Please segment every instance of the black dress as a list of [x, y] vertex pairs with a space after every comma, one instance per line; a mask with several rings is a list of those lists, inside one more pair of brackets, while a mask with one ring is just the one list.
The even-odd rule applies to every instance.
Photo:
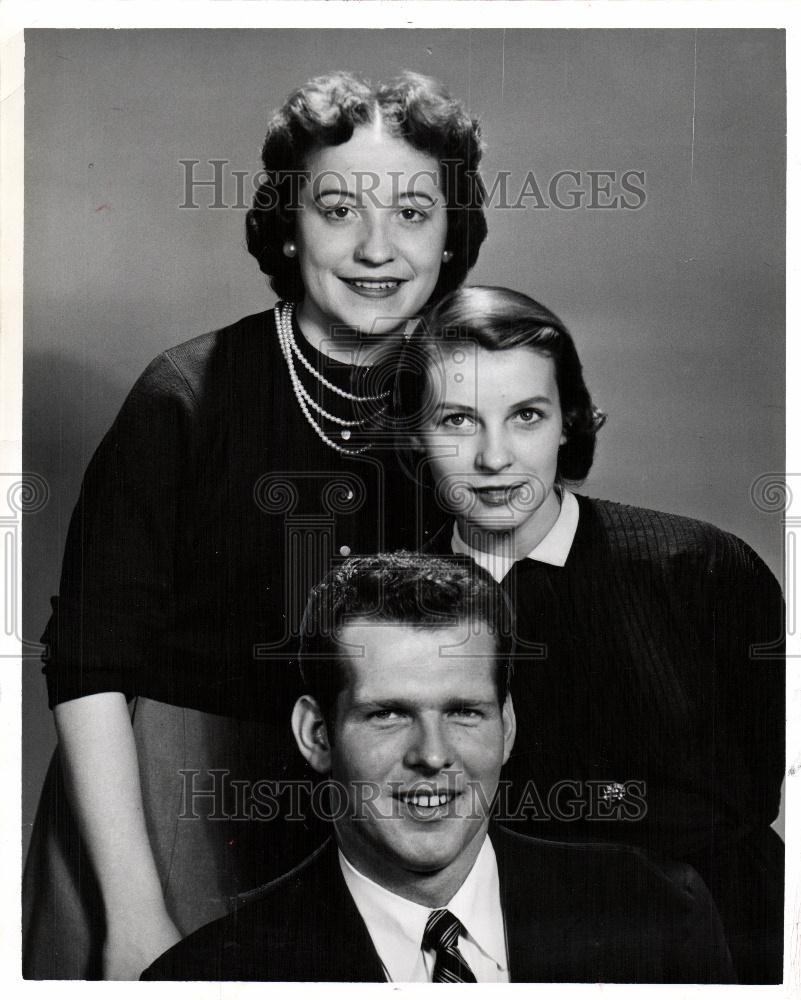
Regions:
[[[517, 561], [502, 582], [516, 609], [518, 650], [512, 689], [519, 726], [515, 746], [504, 776], [509, 783], [500, 802], [501, 816], [514, 829], [554, 839], [623, 841], [641, 846], [660, 856], [692, 863], [707, 883], [721, 913], [739, 982], [760, 983], [781, 982], [784, 844], [770, 827], [778, 812], [784, 767], [784, 704], [783, 609], [779, 585], [759, 557], [739, 538], [696, 520], [579, 496], [580, 522], [564, 567], [524, 559]], [[451, 527], [442, 530], [429, 546], [438, 551], [450, 551]]]
[[[319, 419], [328, 435], [346, 448], [372, 447], [360, 454], [341, 454], [323, 442], [300, 411], [278, 342], [273, 312], [269, 310], [164, 352], [142, 374], [89, 465], [69, 531], [59, 592], [44, 636], [50, 705], [101, 692], [120, 691], [129, 699], [138, 748], [148, 828], [171, 914], [184, 934], [227, 911], [236, 895], [285, 871], [317, 845], [327, 832], [310, 816], [309, 781], [289, 728], [290, 709], [301, 689], [294, 654], [306, 594], [338, 558], [395, 547], [417, 548], [428, 527], [416, 518], [417, 491], [396, 463], [391, 441], [374, 428], [382, 399], [355, 411], [352, 402], [326, 388], [297, 361], [295, 367], [307, 391], [330, 413], [366, 423], [349, 426]], [[36, 822], [25, 878], [24, 974], [34, 979], [98, 976], [103, 933], [102, 906], [61, 786], [58, 764], [54, 760]], [[295, 328], [295, 340], [311, 364], [344, 392], [379, 397], [386, 388], [380, 372], [340, 364], [315, 351]], [[275, 783], [300, 782], [300, 801], [293, 804]], [[290, 808], [306, 817], [289, 823], [280, 819]]]

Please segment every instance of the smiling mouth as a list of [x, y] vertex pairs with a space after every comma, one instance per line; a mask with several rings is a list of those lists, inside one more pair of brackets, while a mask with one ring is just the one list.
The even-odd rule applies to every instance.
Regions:
[[370, 298], [384, 298], [394, 294], [407, 280], [388, 276], [387, 278], [360, 278], [356, 279], [348, 278], [339, 279], [358, 295]]
[[428, 792], [420, 791], [413, 791], [405, 793], [398, 793], [394, 797], [406, 805], [422, 812], [429, 810], [433, 811], [449, 805], [456, 797], [457, 793], [453, 791], [444, 791], [438, 792], [434, 790]]
[[473, 487], [472, 491], [476, 498], [486, 505], [491, 506], [504, 506], [509, 504], [519, 491], [523, 489], [526, 484], [522, 483], [517, 483], [509, 486], [499, 487], [500, 486], [486, 487]]

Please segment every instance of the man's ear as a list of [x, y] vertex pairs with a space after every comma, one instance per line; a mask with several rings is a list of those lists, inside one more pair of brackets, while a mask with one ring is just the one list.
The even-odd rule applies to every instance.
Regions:
[[331, 751], [325, 722], [318, 704], [314, 698], [308, 695], [303, 695], [297, 701], [292, 712], [291, 723], [294, 736], [300, 752], [315, 771], [322, 774], [328, 774], [331, 768]]
[[511, 693], [507, 693], [502, 710], [504, 747], [503, 762], [504, 764], [508, 761], [514, 742], [516, 734], [516, 718]]

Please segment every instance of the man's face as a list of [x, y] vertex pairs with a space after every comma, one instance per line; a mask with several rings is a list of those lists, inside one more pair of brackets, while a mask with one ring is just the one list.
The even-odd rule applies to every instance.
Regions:
[[331, 777], [348, 789], [350, 813], [335, 823], [341, 848], [355, 867], [387, 888], [409, 895], [409, 887], [433, 878], [439, 886], [453, 884], [453, 892], [467, 876], [481, 846], [488, 823], [487, 813], [497, 788], [500, 770], [511, 750], [516, 725], [510, 699], [499, 705], [495, 676], [496, 639], [482, 626], [457, 625], [440, 629], [399, 624], [372, 624], [358, 621], [345, 626], [340, 635], [348, 682], [335, 703], [331, 749]]

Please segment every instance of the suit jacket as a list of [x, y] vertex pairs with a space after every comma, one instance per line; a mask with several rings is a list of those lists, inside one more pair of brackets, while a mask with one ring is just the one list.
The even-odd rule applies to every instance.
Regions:
[[[734, 979], [717, 912], [701, 879], [691, 867], [679, 864], [659, 865], [636, 849], [620, 845], [566, 844], [530, 838], [493, 826], [490, 834], [497, 857], [511, 980], [519, 982], [574, 982], [729, 983]], [[170, 949], [145, 971], [143, 980], [251, 981], [385, 981], [382, 966], [367, 929], [341, 875], [336, 846], [332, 839], [295, 869], [258, 892], [257, 898], [225, 917], [203, 927]]]

